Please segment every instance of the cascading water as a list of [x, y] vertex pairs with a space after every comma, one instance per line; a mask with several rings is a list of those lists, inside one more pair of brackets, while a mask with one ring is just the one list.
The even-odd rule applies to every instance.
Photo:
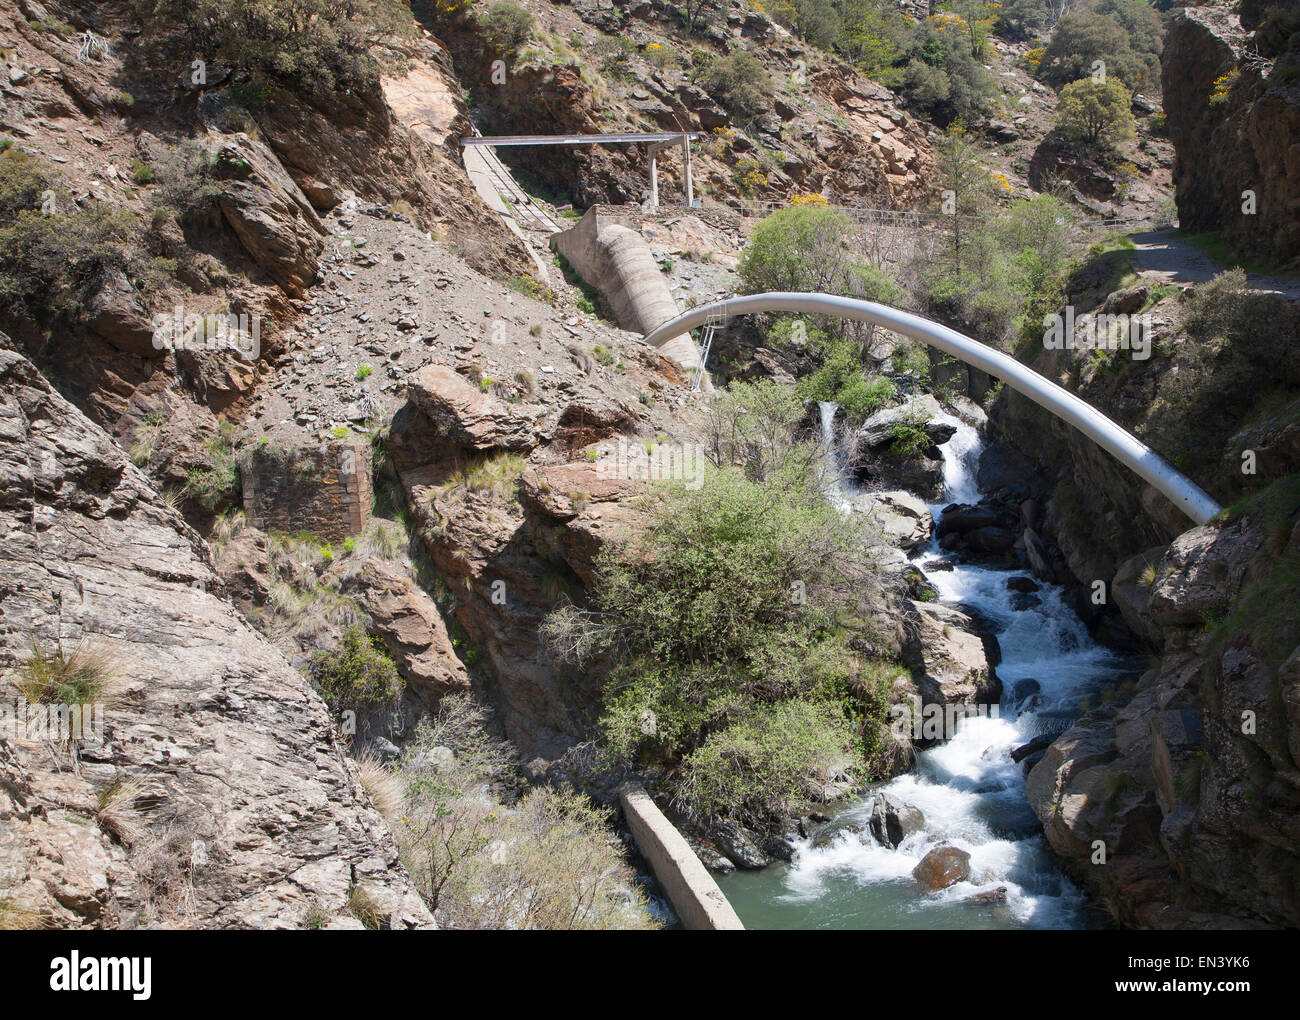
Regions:
[[825, 453], [827, 478], [826, 494], [831, 503], [844, 514], [851, 510], [852, 493], [844, 478], [834, 426], [834, 419], [839, 407], [834, 401], [818, 401], [820, 415], [821, 441]]
[[[951, 570], [928, 570], [924, 564], [940, 555], [936, 541], [912, 558], [943, 600], [975, 609], [994, 629], [1003, 655], [997, 670], [1005, 691], [997, 716], [960, 719], [953, 738], [920, 754], [916, 770], [891, 781], [840, 812], [820, 835], [798, 841], [795, 861], [756, 872], [736, 872], [719, 883], [748, 927], [810, 928], [1066, 928], [1086, 926], [1090, 915], [1083, 897], [1058, 869], [1026, 800], [1022, 767], [1011, 760], [1009, 752], [1044, 732], [1057, 732], [1078, 714], [1079, 703], [1126, 672], [1127, 663], [1094, 641], [1056, 587], [1041, 582], [1032, 596], [1007, 590], [1008, 570], [957, 562]], [[937, 523], [945, 504], [978, 500], [974, 467], [980, 451], [979, 432], [954, 417], [945, 419], [958, 430], [944, 446], [945, 500], [930, 507]], [[893, 850], [875, 843], [867, 828], [873, 797], [882, 790], [923, 812], [925, 824]], [[937, 893], [918, 893], [910, 872], [929, 850], [944, 841], [970, 853], [971, 878]], [[1037, 697], [1018, 713], [1011, 695], [1021, 681], [1037, 681]], [[822, 407], [823, 435], [829, 437], [834, 411]], [[988, 893], [992, 903], [970, 903], [979, 893]]]

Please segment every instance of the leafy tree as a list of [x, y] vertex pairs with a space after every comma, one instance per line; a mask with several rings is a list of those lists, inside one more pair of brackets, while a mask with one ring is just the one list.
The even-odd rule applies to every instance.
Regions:
[[966, 21], [958, 16], [950, 15], [946, 18], [931, 18], [917, 23], [903, 55], [902, 92], [909, 105], [919, 110], [928, 118], [945, 127], [955, 121], [975, 119], [986, 112], [995, 93], [995, 84], [990, 74], [972, 53], [972, 45]]
[[743, 293], [772, 291], [826, 292], [897, 304], [901, 297], [900, 289], [883, 274], [852, 254], [847, 243], [854, 226], [850, 218], [839, 211], [816, 205], [799, 205], [775, 212], [755, 228], [738, 267]]
[[799, 38], [822, 49], [830, 50], [838, 44], [843, 30], [840, 15], [831, 0], [773, 0], [766, 8], [772, 18], [791, 30]]
[[841, 29], [836, 48], [868, 77], [888, 85], [897, 85], [901, 78], [898, 68], [907, 32], [906, 24], [897, 6], [890, 0], [841, 0], [838, 7]]
[[1112, 144], [1135, 136], [1135, 123], [1131, 108], [1131, 97], [1127, 88], [1115, 78], [1102, 81], [1086, 78], [1065, 86], [1061, 91], [1057, 111], [1060, 127], [1066, 132], [1090, 145]]
[[1157, 13], [1135, 0], [1102, 0], [1094, 8], [1075, 11], [1063, 17], [1054, 30], [1038, 69], [1039, 78], [1057, 87], [1094, 74], [1095, 70], [1104, 67], [1106, 77], [1117, 77], [1134, 91], [1158, 86], [1161, 27]]
[[1026, 40], [1048, 25], [1049, 9], [1045, 0], [1004, 0], [998, 13], [994, 28], [999, 35], [1012, 40]]

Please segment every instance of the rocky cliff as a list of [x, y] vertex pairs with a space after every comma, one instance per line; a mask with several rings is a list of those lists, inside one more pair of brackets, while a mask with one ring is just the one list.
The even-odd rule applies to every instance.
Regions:
[[1218, 231], [1235, 250], [1281, 264], [1300, 259], [1300, 168], [1295, 139], [1300, 136], [1300, 53], [1296, 46], [1300, 25], [1294, 6], [1283, 2], [1242, 4], [1242, 18], [1219, 6], [1188, 7], [1172, 16], [1162, 60], [1162, 81], [1168, 131], [1177, 153], [1174, 172], [1180, 227], [1191, 234]]
[[290, 927], [361, 926], [350, 909], [360, 888], [392, 927], [429, 927], [433, 920], [408, 880], [389, 831], [362, 790], [333, 720], [308, 682], [225, 601], [206, 546], [105, 433], [61, 397], [25, 358], [0, 348], [0, 517], [4, 532], [0, 593], [5, 701], [17, 712], [25, 709], [14, 688], [42, 664], [61, 682], [73, 683], [86, 663], [97, 664], [103, 689], [93, 697], [103, 707], [103, 739], [74, 746], [12, 728], [0, 735], [0, 901], [35, 925], [98, 926]]

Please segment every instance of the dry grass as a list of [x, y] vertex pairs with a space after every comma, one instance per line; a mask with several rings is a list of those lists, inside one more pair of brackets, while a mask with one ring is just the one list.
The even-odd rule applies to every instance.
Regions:
[[11, 898], [0, 899], [0, 931], [11, 931], [34, 930], [46, 927], [46, 919], [39, 913], [21, 905]]
[[386, 919], [386, 911], [377, 896], [363, 885], [358, 885], [353, 887], [349, 895], [348, 904], [348, 909], [362, 924], [367, 930], [379, 930]]
[[88, 645], [83, 639], [70, 653], [59, 643], [51, 650], [44, 649], [34, 637], [30, 637], [31, 655], [18, 666], [16, 686], [29, 704], [95, 705], [105, 703], [118, 685], [122, 663], [121, 655], [109, 647]]
[[112, 838], [128, 848], [137, 845], [143, 840], [146, 829], [140, 814], [135, 805], [148, 786], [147, 781], [139, 777], [120, 778], [100, 792], [98, 797], [96, 819], [102, 830]]
[[394, 821], [400, 816], [405, 800], [405, 785], [400, 774], [387, 767], [373, 755], [367, 753], [356, 760], [359, 781], [379, 813], [390, 823]]

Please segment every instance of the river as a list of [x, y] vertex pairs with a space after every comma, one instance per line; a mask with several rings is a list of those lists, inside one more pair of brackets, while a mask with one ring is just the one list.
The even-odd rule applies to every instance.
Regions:
[[[1007, 579], [1025, 573], [957, 561], [952, 571], [926, 570], [923, 563], [942, 555], [935, 540], [912, 557], [945, 602], [973, 607], [993, 626], [1003, 655], [997, 671], [1005, 689], [998, 717], [962, 719], [952, 740], [921, 753], [916, 770], [873, 789], [838, 812], [821, 834], [797, 841], [794, 862], [723, 877], [718, 883], [748, 928], [946, 929], [1081, 928], [1095, 923], [1095, 912], [1057, 866], [1025, 797], [1025, 778], [1008, 753], [1045, 730], [1059, 731], [1079, 713], [1079, 704], [1133, 673], [1133, 664], [1093, 641], [1083, 623], [1065, 602], [1060, 589], [1042, 582], [1029, 597], [1007, 590]], [[943, 447], [946, 498], [930, 507], [937, 522], [945, 505], [978, 500], [975, 469], [982, 443], [973, 427], [951, 417], [958, 430]], [[866, 827], [874, 796], [881, 789], [922, 811], [926, 825], [893, 850], [875, 843]], [[910, 872], [928, 850], [943, 840], [970, 853], [971, 879], [937, 893], [918, 893]], [[1010, 696], [1018, 681], [1035, 679], [1040, 687], [1038, 704], [1018, 714]], [[1006, 888], [1005, 902], [972, 904], [970, 896]], [[831, 437], [827, 409], [822, 408], [823, 432]]]

